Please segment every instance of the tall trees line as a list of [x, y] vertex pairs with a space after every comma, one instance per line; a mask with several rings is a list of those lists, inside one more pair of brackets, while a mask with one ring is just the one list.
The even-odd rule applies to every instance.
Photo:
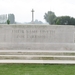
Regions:
[[54, 12], [50, 11], [49, 10], [46, 14], [45, 12], [44, 19], [51, 25], [55, 24], [56, 25], [75, 25], [75, 18], [68, 16], [63, 16], [57, 17]]

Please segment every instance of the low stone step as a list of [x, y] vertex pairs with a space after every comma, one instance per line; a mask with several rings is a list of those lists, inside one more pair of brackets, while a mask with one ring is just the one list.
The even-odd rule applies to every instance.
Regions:
[[64, 56], [62, 55], [67, 56], [75, 56], [75, 51], [52, 51], [44, 50], [46, 51], [34, 50], [0, 50], [0, 55], [57, 55]]
[[0, 60], [0, 63], [4, 64], [3, 63], [5, 64], [8, 63], [18, 63], [31, 64], [75, 64], [75, 61], [71, 60]]
[[10, 60], [14, 59], [12, 60], [19, 60], [17, 59], [22, 60], [75, 60], [75, 56], [57, 56], [45, 55], [0, 55], [0, 60], [5, 59], [12, 59]]

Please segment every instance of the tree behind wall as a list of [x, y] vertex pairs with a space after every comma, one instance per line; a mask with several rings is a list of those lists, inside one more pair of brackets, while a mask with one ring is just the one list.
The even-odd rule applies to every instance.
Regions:
[[7, 23], [8, 24], [10, 24], [10, 20], [8, 18]]
[[55, 19], [54, 21], [56, 25], [75, 25], [75, 18], [68, 16], [63, 16], [55, 18]]
[[51, 11], [47, 11], [49, 12], [45, 13], [44, 18], [49, 24], [54, 24], [54, 20], [56, 17], [55, 13]]

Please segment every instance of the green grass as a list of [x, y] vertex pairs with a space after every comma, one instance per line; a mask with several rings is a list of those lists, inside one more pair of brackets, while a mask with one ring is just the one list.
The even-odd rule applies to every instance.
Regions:
[[75, 75], [75, 65], [51, 65], [37, 64], [0, 64], [0, 75]]

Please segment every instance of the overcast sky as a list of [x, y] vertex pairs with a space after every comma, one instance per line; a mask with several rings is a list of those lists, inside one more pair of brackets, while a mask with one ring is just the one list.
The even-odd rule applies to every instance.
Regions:
[[30, 22], [31, 20], [31, 13], [32, 7], [35, 11], [34, 16], [35, 14], [35, 19], [41, 20], [41, 21], [45, 22], [44, 18], [44, 14], [49, 11], [51, 11], [55, 12], [56, 16], [61, 16], [66, 15], [71, 16], [75, 18], [75, 0], [0, 0], [0, 16], [2, 14], [6, 14], [13, 13], [15, 16], [15, 20], [18, 22]]

